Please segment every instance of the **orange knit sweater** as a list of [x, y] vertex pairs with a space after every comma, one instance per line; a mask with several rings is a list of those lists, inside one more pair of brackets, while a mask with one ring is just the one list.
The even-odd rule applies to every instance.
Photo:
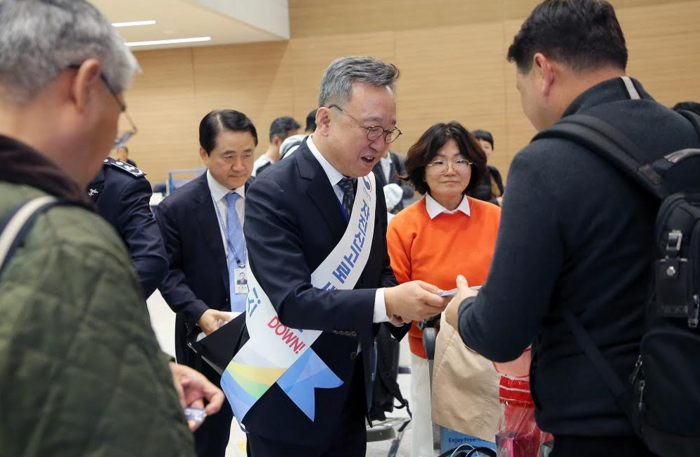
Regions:
[[[460, 211], [453, 214], [442, 213], [431, 220], [426, 209], [425, 198], [404, 209], [391, 220], [387, 232], [388, 250], [391, 260], [391, 265], [399, 283], [415, 280], [422, 280], [443, 289], [448, 290], [456, 287], [456, 275], [463, 274], [471, 286], [480, 285], [486, 281], [496, 241], [500, 216], [500, 208], [492, 204], [467, 197], [470, 208], [470, 217]], [[422, 341], [422, 334], [414, 321], [409, 332], [409, 343], [412, 353], [426, 359], [425, 350]]]

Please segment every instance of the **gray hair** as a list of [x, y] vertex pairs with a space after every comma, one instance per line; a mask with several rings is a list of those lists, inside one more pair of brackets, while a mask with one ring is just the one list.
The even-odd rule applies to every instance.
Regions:
[[343, 106], [350, 101], [352, 94], [352, 83], [362, 83], [375, 86], [386, 86], [393, 91], [395, 83], [399, 75], [399, 69], [392, 64], [388, 64], [371, 57], [361, 56], [352, 56], [337, 59], [331, 63], [324, 73], [320, 86], [319, 97], [319, 108], [331, 104], [337, 104]]
[[0, 97], [21, 104], [32, 99], [63, 71], [72, 65], [79, 65], [89, 58], [100, 60], [104, 76], [115, 91], [119, 93], [127, 89], [139, 67], [135, 58], [111, 23], [94, 6], [83, 0], [0, 0]]

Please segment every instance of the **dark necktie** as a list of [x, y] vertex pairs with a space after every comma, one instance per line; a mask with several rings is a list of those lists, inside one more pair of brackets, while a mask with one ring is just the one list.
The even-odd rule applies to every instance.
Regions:
[[341, 189], [343, 193], [342, 205], [346, 212], [349, 219], [351, 214], [351, 213], [354, 202], [355, 196], [355, 185], [356, 179], [344, 177], [338, 184]]

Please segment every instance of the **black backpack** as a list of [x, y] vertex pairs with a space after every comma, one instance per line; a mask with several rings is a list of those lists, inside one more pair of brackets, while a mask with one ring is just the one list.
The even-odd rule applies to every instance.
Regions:
[[[368, 414], [371, 421], [383, 421], [387, 419], [385, 412], [392, 412], [394, 408], [398, 409], [407, 408], [409, 416], [411, 415], [407, 400], [403, 397], [397, 381], [399, 366], [399, 342], [393, 337], [388, 329], [385, 325], [381, 325], [376, 339], [377, 355], [377, 361], [376, 376], [373, 383], [372, 402]], [[399, 401], [397, 406], [394, 401]]]
[[[650, 163], [643, 162], [645, 155], [629, 138], [607, 123], [591, 116], [571, 115], [536, 135], [534, 139], [553, 138], [567, 139], [587, 148], [614, 165], [626, 176], [636, 182], [660, 203], [654, 229], [654, 255], [646, 307], [645, 331], [641, 341], [639, 358], [628, 380], [620, 380], [581, 324], [569, 310], [564, 317], [576, 340], [610, 389], [618, 404], [628, 417], [634, 429], [650, 451], [663, 457], [700, 456], [700, 329], [699, 325], [700, 299], [700, 149], [685, 149], [667, 155]], [[700, 117], [688, 112], [680, 112], [692, 123], [700, 138]]]

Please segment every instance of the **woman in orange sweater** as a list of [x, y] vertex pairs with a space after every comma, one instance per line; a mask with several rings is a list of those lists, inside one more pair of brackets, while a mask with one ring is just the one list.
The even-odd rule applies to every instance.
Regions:
[[[477, 140], [458, 122], [438, 123], [429, 128], [409, 150], [405, 164], [408, 179], [424, 197], [395, 216], [389, 225], [387, 235], [391, 265], [399, 283], [420, 279], [447, 290], [453, 288], [457, 275], [463, 274], [471, 285], [480, 285], [486, 280], [495, 244], [501, 210], [494, 204], [466, 197], [465, 193], [480, 183], [486, 167], [486, 157]], [[499, 410], [498, 395], [498, 376], [488, 361], [466, 349], [449, 325], [443, 325], [439, 334], [433, 372], [433, 416], [437, 423], [454, 430], [492, 442], [496, 431]], [[412, 383], [413, 435], [412, 457], [432, 457], [431, 412], [428, 366], [421, 332], [414, 321], [409, 332], [409, 343], [412, 354]]]

